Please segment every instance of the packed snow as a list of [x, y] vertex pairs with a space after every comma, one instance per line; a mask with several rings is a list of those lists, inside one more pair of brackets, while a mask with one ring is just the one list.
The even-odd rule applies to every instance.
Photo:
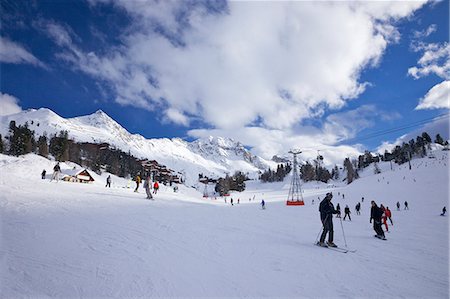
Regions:
[[[361, 298], [449, 298], [449, 251], [448, 216], [440, 216], [442, 208], [449, 205], [449, 165], [448, 152], [435, 150], [435, 159], [414, 159], [410, 171], [407, 165], [380, 163], [381, 174], [374, 175], [373, 167], [368, 167], [355, 182], [349, 185], [339, 182], [327, 184], [309, 183], [302, 185], [305, 206], [286, 206], [290, 177], [283, 182], [262, 184], [256, 181], [247, 181], [247, 190], [241, 193], [233, 193], [227, 198], [203, 198], [203, 191], [180, 185], [177, 193], [171, 186], [163, 186], [153, 200], [147, 200], [143, 189], [133, 193], [135, 182], [113, 176], [111, 188], [105, 188], [107, 173], [100, 175], [90, 172], [96, 181], [90, 184], [49, 181], [54, 162], [32, 154], [19, 157], [0, 155], [0, 202], [1, 230], [0, 259], [1, 265], [0, 298], [139, 297], [234, 297]], [[335, 243], [357, 251], [342, 253], [313, 245], [321, 230], [318, 208], [319, 202], [327, 192], [334, 192], [333, 204], [339, 203], [342, 210], [348, 204], [352, 211], [352, 222], [334, 218]], [[369, 220], [371, 199], [390, 207], [394, 226], [389, 225], [386, 242], [375, 238]], [[361, 215], [355, 215], [354, 206], [364, 197]], [[63, 170], [80, 167], [72, 163], [60, 163]], [[47, 169], [47, 179], [40, 179], [42, 169]], [[266, 209], [262, 211], [260, 203], [263, 198], [266, 202]], [[402, 204], [399, 212], [394, 205], [398, 200]], [[409, 210], [404, 210], [404, 200], [409, 202]], [[235, 205], [229, 205], [232, 196]]]

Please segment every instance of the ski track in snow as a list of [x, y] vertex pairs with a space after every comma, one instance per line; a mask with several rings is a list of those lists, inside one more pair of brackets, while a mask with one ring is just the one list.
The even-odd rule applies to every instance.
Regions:
[[[247, 192], [231, 194], [235, 201], [240, 198], [242, 204], [228, 205], [221, 199], [203, 199], [200, 192], [181, 186], [179, 193], [173, 193], [170, 188], [163, 188], [154, 201], [145, 200], [144, 190], [134, 193], [132, 188], [120, 188], [128, 182], [114, 177], [115, 188], [104, 188], [106, 175], [96, 177], [96, 182], [89, 185], [41, 180], [38, 175], [43, 168], [51, 169], [52, 163], [33, 155], [16, 158], [0, 155], [0, 200], [1, 232], [0, 259], [1, 265], [0, 298], [139, 297], [294, 297], [449, 298], [448, 217], [439, 217], [442, 207], [448, 204], [449, 171], [447, 154], [442, 153], [437, 159], [414, 159], [412, 172], [402, 165], [390, 171], [387, 164], [379, 164], [383, 172], [377, 175], [366, 175], [348, 186], [339, 184], [335, 186], [308, 183], [303, 186], [306, 206], [289, 208], [284, 203], [290, 182], [267, 184], [248, 182]], [[333, 190], [333, 204], [340, 203], [342, 210], [347, 203], [352, 211], [352, 221], [342, 221], [348, 246], [357, 252], [345, 254], [313, 246], [320, 229], [317, 198]], [[376, 240], [369, 220], [371, 199], [390, 207], [394, 224], [386, 235], [387, 241]], [[334, 218], [335, 242], [343, 248], [344, 244], [340, 220]], [[365, 196], [360, 217], [354, 211], [354, 205]], [[261, 210], [259, 203], [262, 198], [267, 202], [267, 210]], [[410, 203], [410, 210], [403, 210], [404, 200]], [[399, 200], [402, 210], [396, 211], [395, 204]], [[346, 194], [343, 200], [337, 192]]]

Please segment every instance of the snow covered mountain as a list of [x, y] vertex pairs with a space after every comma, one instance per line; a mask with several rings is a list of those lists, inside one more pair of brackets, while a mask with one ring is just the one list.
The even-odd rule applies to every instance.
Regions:
[[42, 108], [38, 110], [32, 109], [15, 114], [0, 117], [0, 132], [3, 136], [8, 135], [9, 122], [15, 120], [17, 125], [28, 123], [30, 129], [35, 131], [35, 135], [39, 136], [45, 133], [49, 136], [64, 130], [68, 131], [70, 138], [78, 142], [107, 143], [124, 151], [129, 152], [139, 158], [154, 159], [174, 170], [185, 174], [188, 182], [193, 183], [200, 173], [212, 177], [222, 176], [226, 173], [232, 173], [238, 170], [248, 173], [254, 177], [259, 170], [276, 167], [276, 163], [254, 155], [240, 143], [228, 138], [212, 137], [191, 142], [187, 142], [179, 138], [172, 138], [148, 139], [138, 134], [131, 134], [119, 124], [104, 112], [100, 110], [90, 115], [65, 119], [48, 109]]

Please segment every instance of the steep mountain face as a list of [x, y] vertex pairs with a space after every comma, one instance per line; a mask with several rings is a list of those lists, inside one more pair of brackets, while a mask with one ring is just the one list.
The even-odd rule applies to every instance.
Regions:
[[49, 109], [42, 108], [37, 110], [32, 109], [16, 114], [0, 117], [0, 134], [7, 137], [10, 120], [16, 121], [16, 125], [28, 123], [29, 128], [35, 131], [35, 137], [45, 134], [49, 137], [54, 134], [58, 134], [62, 129], [68, 131], [70, 138], [78, 142], [107, 143], [114, 147], [130, 153], [139, 158], [154, 159], [172, 169], [184, 174], [189, 183], [194, 183], [199, 173], [214, 177], [222, 176], [226, 173], [233, 173], [238, 170], [247, 173], [254, 178], [259, 170], [276, 167], [276, 163], [272, 161], [267, 161], [253, 154], [240, 143], [228, 138], [214, 137], [194, 141], [190, 143], [178, 138], [170, 139], [165, 138], [157, 139], [147, 139], [138, 134], [131, 134], [119, 124], [105, 113], [100, 110], [90, 115], [66, 119], [61, 117]]

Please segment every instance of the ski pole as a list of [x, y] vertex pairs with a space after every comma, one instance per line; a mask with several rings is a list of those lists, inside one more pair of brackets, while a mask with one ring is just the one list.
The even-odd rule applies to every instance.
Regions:
[[340, 217], [340, 222], [342, 230], [344, 241], [346, 249], [348, 247], [346, 241], [344, 230], [342, 222], [342, 220]]

